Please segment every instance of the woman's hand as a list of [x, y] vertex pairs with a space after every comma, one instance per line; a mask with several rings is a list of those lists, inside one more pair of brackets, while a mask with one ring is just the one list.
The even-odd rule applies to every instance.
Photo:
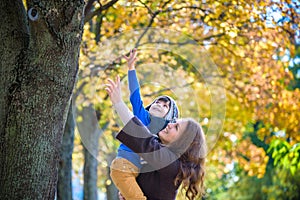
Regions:
[[113, 80], [109, 79], [108, 80], [109, 83], [105, 84], [106, 88], [105, 89], [108, 93], [109, 96], [113, 104], [116, 104], [122, 101], [121, 92], [121, 87], [120, 78], [118, 75], [115, 82]]
[[130, 53], [129, 57], [128, 57], [124, 55], [123, 54], [123, 58], [125, 58], [128, 64], [128, 70], [134, 70], [135, 68], [135, 64], [137, 57], [136, 58], [137, 53], [137, 49], [135, 48], [131, 50]]

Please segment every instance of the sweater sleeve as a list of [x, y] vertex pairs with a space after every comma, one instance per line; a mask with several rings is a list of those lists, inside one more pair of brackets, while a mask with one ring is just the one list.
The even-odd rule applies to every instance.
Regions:
[[150, 122], [150, 116], [148, 112], [144, 107], [140, 92], [140, 87], [135, 70], [129, 70], [128, 73], [128, 81], [130, 93], [130, 101], [132, 105], [133, 113], [136, 116], [141, 120], [143, 124], [147, 126]]
[[131, 149], [136, 153], [137, 153], [151, 165], [155, 170], [161, 169], [169, 165], [178, 159], [178, 156], [174, 153], [167, 147], [162, 145], [155, 136], [152, 135], [147, 128], [143, 125], [141, 121], [135, 117], [132, 117], [128, 122], [121, 131], [117, 134], [116, 138]]
[[133, 116], [132, 112], [129, 109], [126, 104], [122, 101], [119, 102], [115, 104], [114, 103], [114, 107], [116, 111], [124, 125], [128, 123]]
[[131, 96], [132, 94], [135, 90], [136, 90], [140, 88], [140, 86], [137, 78], [136, 71], [137, 70], [129, 70], [128, 73], [128, 81], [130, 93]]

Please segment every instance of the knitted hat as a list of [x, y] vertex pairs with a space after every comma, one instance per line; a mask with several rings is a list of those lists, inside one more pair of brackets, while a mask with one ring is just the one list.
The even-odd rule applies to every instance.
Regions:
[[168, 99], [170, 103], [169, 110], [165, 117], [163, 118], [170, 122], [174, 121], [175, 120], [179, 117], [179, 110], [174, 100], [170, 97], [166, 95], [162, 95], [164, 96], [160, 96], [155, 99], [152, 103], [145, 108], [145, 109], [149, 111], [151, 105], [157, 101], [157, 100], [162, 98], [166, 98]]

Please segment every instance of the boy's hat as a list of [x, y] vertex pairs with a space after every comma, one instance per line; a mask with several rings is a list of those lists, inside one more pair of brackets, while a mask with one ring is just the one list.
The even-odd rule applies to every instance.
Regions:
[[160, 96], [155, 99], [150, 105], [148, 105], [145, 109], [149, 111], [150, 106], [154, 103], [159, 99], [163, 98], [167, 98], [168, 99], [170, 103], [170, 107], [168, 112], [164, 118], [169, 121], [172, 122], [172, 121], [177, 119], [179, 116], [179, 110], [176, 104], [174, 99], [166, 95], [162, 95], [164, 96]]

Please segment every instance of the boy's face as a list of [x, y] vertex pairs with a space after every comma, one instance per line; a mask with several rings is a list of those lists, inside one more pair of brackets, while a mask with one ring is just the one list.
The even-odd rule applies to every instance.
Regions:
[[161, 117], [161, 118], [165, 117], [169, 110], [170, 106], [170, 102], [168, 100], [167, 102], [162, 100], [158, 100], [156, 101], [150, 106], [149, 111], [150, 114], [157, 117]]

